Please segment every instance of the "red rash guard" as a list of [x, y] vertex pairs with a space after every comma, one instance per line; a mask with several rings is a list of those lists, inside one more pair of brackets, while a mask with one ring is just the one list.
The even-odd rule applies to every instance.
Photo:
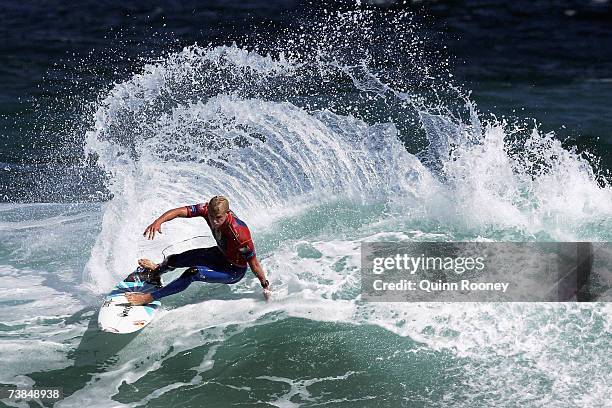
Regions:
[[186, 206], [189, 219], [190, 217], [203, 216], [211, 230], [219, 248], [223, 253], [227, 261], [234, 265], [241, 267], [246, 267], [249, 260], [256, 256], [253, 242], [247, 225], [241, 220], [230, 210], [227, 218], [218, 230], [213, 228], [208, 218], [208, 203]]

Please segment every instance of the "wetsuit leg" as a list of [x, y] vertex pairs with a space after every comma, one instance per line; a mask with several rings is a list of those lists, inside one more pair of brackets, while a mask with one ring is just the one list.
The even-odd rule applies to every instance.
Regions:
[[182, 253], [170, 255], [162, 261], [156, 269], [160, 274], [176, 268], [188, 268], [197, 265], [208, 265], [212, 267], [222, 268], [224, 263], [224, 256], [218, 247], [205, 248], [199, 248], [186, 251]]
[[164, 287], [152, 293], [153, 299], [156, 300], [183, 291], [194, 281], [200, 281], [212, 283], [221, 283], [232, 284], [238, 282], [243, 278], [247, 268], [242, 268], [234, 267], [230, 270], [220, 271], [212, 269], [206, 266], [198, 266], [187, 269], [181, 276]]
[[247, 268], [233, 265], [228, 262], [218, 247], [193, 249], [183, 253], [169, 256], [163, 265], [168, 270], [177, 267], [190, 267], [181, 276], [161, 289], [152, 293], [153, 298], [156, 299], [180, 292], [184, 290], [194, 281], [202, 281], [212, 283], [223, 283], [230, 284], [238, 282], [243, 278]]

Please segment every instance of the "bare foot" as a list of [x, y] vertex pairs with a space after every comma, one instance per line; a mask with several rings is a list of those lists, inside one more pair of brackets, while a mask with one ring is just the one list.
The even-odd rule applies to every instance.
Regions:
[[133, 292], [129, 293], [125, 293], [125, 295], [128, 301], [129, 302], [133, 305], [142, 305], [150, 303], [154, 300], [151, 294], [147, 293]]
[[142, 258], [144, 259], [139, 259], [138, 262], [139, 266], [140, 266], [148, 270], [155, 270], [158, 266], [158, 264], [156, 264], [150, 260], [148, 259], [146, 259]]

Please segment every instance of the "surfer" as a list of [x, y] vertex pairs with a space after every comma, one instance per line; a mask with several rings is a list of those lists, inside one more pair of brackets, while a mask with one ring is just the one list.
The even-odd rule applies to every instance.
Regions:
[[[247, 225], [234, 214], [229, 208], [229, 202], [224, 196], [215, 196], [207, 203], [198, 204], [172, 209], [164, 213], [146, 228], [143, 235], [149, 239], [154, 239], [156, 233], [162, 233], [161, 225], [166, 222], [178, 217], [188, 218], [200, 216], [204, 218], [209, 226], [217, 243], [215, 247], [194, 249], [181, 253], [168, 256], [159, 265], [148, 259], [140, 259], [138, 263], [142, 270], [140, 278], [152, 283], [161, 288], [151, 293], [144, 293], [134, 292], [125, 294], [130, 304], [139, 305], [146, 304], [158, 299], [183, 291], [194, 281], [232, 284], [241, 280], [244, 276], [248, 265], [253, 273], [257, 276], [263, 289], [264, 296], [267, 301], [271, 295], [269, 282], [256, 256], [254, 245]], [[178, 278], [162, 288], [160, 275], [178, 267], [189, 268]]]

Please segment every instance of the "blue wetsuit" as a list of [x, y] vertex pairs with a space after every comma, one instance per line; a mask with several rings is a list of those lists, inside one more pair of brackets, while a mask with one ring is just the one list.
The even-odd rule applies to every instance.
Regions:
[[151, 293], [154, 300], [180, 292], [186, 289], [192, 282], [197, 281], [232, 284], [241, 280], [246, 273], [247, 267], [233, 265], [226, 260], [225, 257], [218, 247], [194, 249], [180, 254], [171, 255], [162, 263], [158, 269], [160, 273], [179, 267], [187, 267], [189, 268], [178, 278], [162, 288], [156, 291]]

